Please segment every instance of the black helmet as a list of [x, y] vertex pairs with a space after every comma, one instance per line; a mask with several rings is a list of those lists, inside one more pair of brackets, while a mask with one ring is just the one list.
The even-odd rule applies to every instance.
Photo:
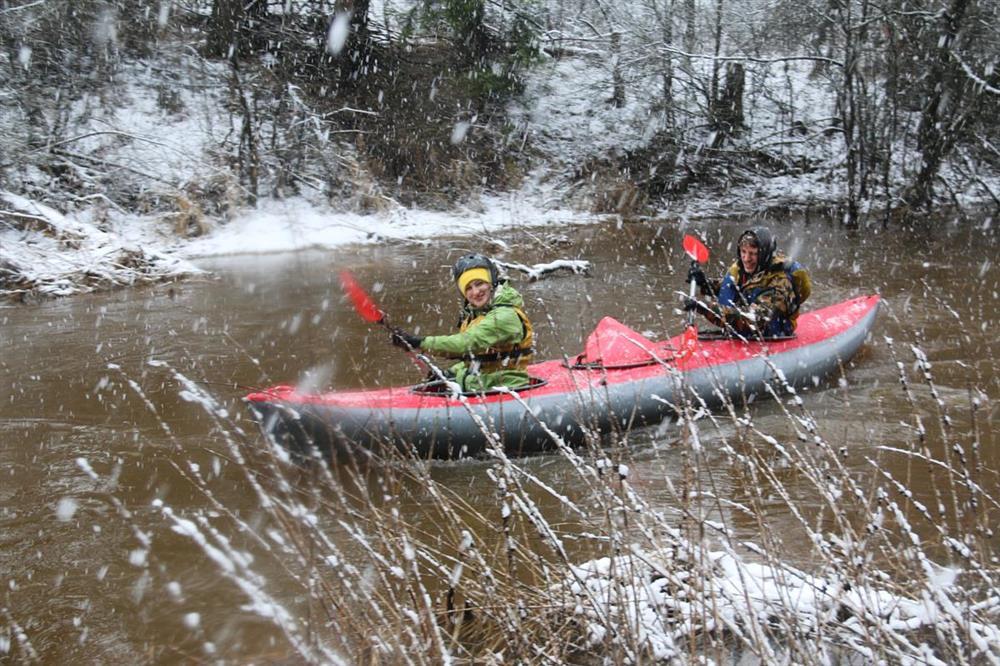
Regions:
[[457, 260], [452, 269], [453, 280], [458, 284], [460, 293], [464, 294], [463, 286], [460, 282], [460, 278], [469, 271], [475, 269], [483, 269], [487, 272], [491, 286], [495, 288], [499, 282], [499, 272], [494, 262], [484, 255], [476, 253], [462, 256]]
[[739, 247], [749, 241], [753, 243], [759, 250], [758, 269], [759, 270], [769, 267], [775, 253], [777, 244], [775, 239], [767, 227], [759, 226], [745, 230], [740, 236], [737, 244], [736, 253], [737, 258], [742, 268], [742, 261], [740, 257]]

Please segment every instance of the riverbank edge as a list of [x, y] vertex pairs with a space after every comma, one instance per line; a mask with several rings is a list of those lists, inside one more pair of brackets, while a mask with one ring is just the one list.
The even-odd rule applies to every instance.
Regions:
[[[669, 221], [685, 227], [700, 220], [732, 218], [734, 222], [794, 217], [837, 221], [843, 214], [843, 203], [832, 193], [824, 198], [755, 198], [746, 191], [755, 187], [686, 197], [655, 213], [624, 215], [541, 205], [539, 192], [483, 193], [465, 207], [449, 211], [414, 210], [397, 206], [373, 213], [344, 212], [303, 199], [262, 199], [257, 207], [244, 209], [229, 220], [204, 218], [199, 224], [204, 233], [190, 236], [163, 230], [162, 216], [140, 216], [91, 210], [70, 217], [30, 200], [1, 192], [4, 201], [28, 222], [16, 237], [9, 228], [0, 257], [0, 304], [37, 304], [53, 298], [175, 281], [206, 274], [197, 264], [200, 258], [224, 255], [270, 254], [359, 245], [422, 242], [441, 236], [481, 236], [520, 228], [535, 229], [586, 224]], [[864, 211], [862, 227], [917, 222], [917, 212], [873, 201]], [[918, 215], [966, 217], [971, 211], [988, 210], [990, 202], [985, 198], [942, 204]], [[89, 222], [100, 212], [106, 222], [99, 227]], [[272, 239], [263, 237], [262, 226], [274, 232]]]

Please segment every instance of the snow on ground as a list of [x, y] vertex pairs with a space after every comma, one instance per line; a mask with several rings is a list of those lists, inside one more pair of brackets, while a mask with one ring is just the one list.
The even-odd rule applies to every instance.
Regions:
[[[0, 218], [0, 285], [12, 295], [67, 295], [113, 286], [178, 276], [197, 271], [190, 258], [227, 254], [280, 252], [397, 240], [425, 241], [438, 236], [489, 234], [514, 227], [594, 222], [595, 216], [560, 207], [559, 185], [536, 176], [519, 192], [474, 195], [464, 208], [448, 212], [414, 210], [392, 203], [369, 214], [334, 209], [319, 197], [261, 198], [255, 209], [243, 209], [228, 220], [204, 219], [205, 235], [189, 238], [182, 217], [186, 201], [197, 199], [187, 189], [208, 189], [227, 172], [212, 161], [225, 141], [232, 140], [232, 121], [223, 104], [225, 69], [181, 54], [165, 52], [156, 61], [125, 64], [113, 99], [85, 95], [71, 105], [69, 129], [56, 147], [64, 152], [84, 187], [71, 209], [61, 213], [43, 205], [51, 176], [29, 167], [15, 175], [31, 193], [32, 201], [7, 199], [5, 208], [14, 214], [5, 222]], [[145, 214], [120, 208], [114, 201], [132, 201], [137, 210], [150, 200], [153, 210], [163, 210], [163, 201], [172, 202], [180, 213]]]
[[[797, 176], [761, 177], [748, 184], [691, 192], [681, 200], [663, 203], [661, 216], [686, 218], [743, 214], [772, 205], [841, 201], [843, 194], [843, 139], [837, 131], [829, 132], [836, 99], [831, 84], [814, 76], [811, 62], [748, 63], [744, 106], [747, 128], [736, 140], [740, 149], [764, 151], [792, 163], [809, 164], [810, 170]], [[569, 58], [552, 59], [533, 69], [528, 78], [522, 104], [512, 105], [512, 116], [537, 149], [547, 156], [554, 177], [570, 182], [573, 170], [597, 156], [620, 156], [662, 140], [667, 121], [656, 101], [663, 96], [660, 72], [654, 68], [631, 70], [623, 108], [611, 105], [612, 79], [607, 57], [596, 51]], [[679, 80], [674, 101], [688, 108], [690, 115], [679, 113], [675, 116], [681, 151], [679, 160], [694, 160], [710, 137], [698, 99], [684, 92]], [[712, 60], [705, 58], [692, 61], [693, 73], [708, 82]], [[664, 157], [669, 157], [669, 147], [665, 147]]]
[[156, 199], [183, 200], [187, 184], [208, 182], [222, 172], [208, 157], [230, 129], [220, 112], [222, 90], [210, 84], [218, 74], [209, 64], [174, 66], [168, 57], [158, 61], [123, 65], [120, 86], [102, 95], [86, 93], [70, 104], [66, 114], [71, 119], [62, 139], [51, 144], [52, 161], [66, 167], [79, 186], [74, 209], [64, 213], [44, 204], [49, 188], [57, 192], [61, 186], [55, 177], [30, 167], [12, 174], [13, 181], [24, 186], [31, 199], [0, 190], [0, 292], [12, 297], [60, 296], [175, 277], [200, 271], [169, 247], [177, 236], [158, 232], [170, 228], [169, 222], [141, 216], [121, 208], [114, 201], [130, 201], [137, 208]]
[[113, 233], [108, 233], [82, 219], [67, 217], [53, 209], [11, 193], [0, 191], [0, 202], [18, 219], [26, 221], [27, 228], [0, 227], [0, 285], [4, 284], [5, 273], [10, 281], [6, 286], [13, 294], [61, 296], [115, 286], [132, 285], [201, 271], [191, 263], [155, 248], [129, 244]]
[[649, 91], [629, 89], [623, 108], [617, 108], [609, 102], [613, 90], [604, 59], [597, 57], [574, 57], [549, 60], [536, 68], [528, 75], [523, 100], [531, 100], [525, 105], [515, 104], [512, 110], [514, 120], [520, 123], [535, 147], [565, 167], [579, 166], [584, 160], [599, 155], [619, 153], [644, 146], [662, 127], [662, 116], [649, 110]]
[[448, 212], [413, 210], [398, 206], [372, 214], [334, 211], [301, 197], [285, 199], [261, 199], [257, 208], [245, 211], [224, 224], [210, 225], [207, 235], [191, 239], [177, 235], [171, 222], [160, 216], [138, 216], [112, 210], [106, 211], [101, 226], [91, 223], [92, 211], [67, 216], [11, 194], [0, 192], [9, 205], [45, 221], [46, 230], [6, 228], [0, 225], [0, 279], [6, 269], [20, 275], [16, 290], [52, 296], [63, 296], [104, 288], [170, 278], [200, 272], [196, 265], [199, 257], [240, 254], [262, 254], [395, 241], [424, 242], [442, 236], [490, 236], [499, 231], [517, 228], [590, 223], [599, 217], [566, 209], [546, 207], [545, 187], [536, 187], [529, 193], [481, 195], [476, 208]]
[[594, 222], [594, 216], [563, 209], [550, 209], [517, 193], [504, 195], [483, 195], [476, 210], [469, 209], [452, 212], [425, 211], [396, 207], [382, 213], [366, 214], [333, 211], [322, 209], [305, 199], [265, 200], [255, 210], [249, 211], [204, 237], [180, 243], [173, 250], [188, 258], [226, 254], [284, 252], [316, 247], [332, 248], [348, 244], [380, 243], [389, 240], [425, 241], [440, 236], [469, 235], [488, 235], [499, 230], [523, 227]]
[[[888, 584], [846, 579], [837, 574], [813, 575], [781, 562], [766, 564], [748, 561], [730, 550], [707, 552], [706, 567], [692, 571], [693, 562], [680, 555], [691, 543], [681, 548], [652, 552], [634, 551], [581, 564], [560, 585], [572, 595], [566, 606], [587, 629], [591, 647], [620, 638], [607, 636], [607, 618], [621, 618], [631, 626], [622, 634], [639, 638], [638, 648], [663, 661], [683, 660], [691, 637], [702, 633], [729, 632], [735, 637], [764, 636], [784, 630], [822, 639], [808, 645], [826, 645], [830, 651], [825, 659], [817, 655], [817, 662], [855, 663], [852, 658], [871, 659], [871, 646], [876, 643], [894, 663], [945, 664], [925, 642], [932, 632], [967, 638], [974, 662], [995, 663], [1000, 659], [1000, 631], [984, 608], [971, 609], [964, 602], [965, 593], [957, 581], [960, 570], [925, 562], [928, 576], [913, 598], [886, 588]], [[786, 662], [788, 657], [775, 653], [772, 661]]]
[[[606, 56], [591, 54], [550, 60], [535, 68], [529, 74], [523, 99], [531, 101], [513, 105], [512, 114], [530, 134], [533, 144], [551, 157], [572, 165], [590, 157], [618, 153], [644, 147], [666, 127], [666, 119], [657, 101], [663, 94], [659, 71], [631, 72], [622, 109], [611, 104], [612, 82]], [[828, 83], [813, 77], [810, 62], [750, 64], [748, 68], [744, 108], [747, 125], [746, 132], [740, 139], [752, 147], [765, 148], [824, 161], [839, 154], [843, 142], [838, 135], [824, 135], [821, 130], [829, 127], [837, 99]], [[707, 137], [703, 110], [698, 108], [699, 101], [688, 96], [678, 82], [673, 103], [687, 107], [692, 115], [677, 114], [677, 128], [686, 133], [692, 148]], [[711, 60], [697, 59], [692, 64], [695, 73], [706, 81], [710, 78]], [[803, 123], [808, 133], [789, 134], [792, 122]]]
[[211, 155], [233, 130], [223, 110], [225, 90], [219, 84], [225, 72], [225, 66], [187, 58], [176, 61], [169, 59], [124, 65], [120, 84], [112, 101], [87, 95], [75, 102], [71, 115], [83, 119], [71, 141], [67, 139], [67, 147], [77, 152], [106, 156], [110, 164], [128, 166], [118, 171], [117, 178], [152, 180], [164, 195], [174, 194], [185, 184], [207, 180], [225, 171], [211, 162]]

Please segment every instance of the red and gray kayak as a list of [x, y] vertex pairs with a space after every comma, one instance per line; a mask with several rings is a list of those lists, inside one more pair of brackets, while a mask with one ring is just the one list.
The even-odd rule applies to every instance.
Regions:
[[741, 401], [762, 393], [766, 383], [777, 381], [795, 386], [812, 385], [837, 370], [857, 353], [872, 329], [880, 297], [864, 296], [800, 315], [795, 337], [777, 340], [691, 339], [683, 334], [664, 341], [652, 341], [610, 317], [601, 320], [587, 340], [584, 351], [575, 358], [542, 362], [528, 367], [533, 384], [514, 393], [503, 391], [458, 396], [439, 383], [369, 390], [301, 393], [291, 386], [277, 386], [247, 395], [246, 400], [262, 428], [294, 453], [305, 454], [313, 447], [327, 457], [339, 452], [378, 451], [391, 446], [424, 457], [451, 459], [481, 455], [492, 445], [501, 445], [508, 455], [525, 455], [555, 448], [557, 437], [569, 445], [578, 445], [591, 436], [655, 424], [676, 413], [678, 405], [690, 400], [713, 408], [728, 398]]

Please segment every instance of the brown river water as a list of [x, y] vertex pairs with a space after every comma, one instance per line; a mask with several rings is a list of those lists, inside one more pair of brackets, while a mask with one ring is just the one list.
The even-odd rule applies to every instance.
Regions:
[[[540, 359], [577, 354], [591, 328], [607, 314], [656, 339], [680, 331], [683, 320], [674, 310], [688, 264], [680, 246], [683, 233], [694, 230], [707, 240], [715, 273], [730, 261], [741, 222], [699, 222], [684, 230], [671, 221], [515, 230], [497, 236], [498, 244], [467, 238], [276, 255], [215, 258], [199, 261], [212, 275], [172, 284], [0, 309], [0, 609], [0, 661], [21, 656], [13, 627], [19, 627], [45, 663], [187, 661], [182, 644], [204, 631], [226, 661], [264, 660], [274, 630], [240, 606], [246, 601], [187, 541], [171, 534], [150, 504], [160, 498], [179, 513], [207, 508], [208, 500], [176, 471], [195, 461], [209, 480], [217, 500], [253, 525], [259, 502], [227, 458], [223, 434], [201, 404], [188, 400], [175, 371], [213, 393], [249, 433], [255, 429], [239, 399], [252, 387], [304, 381], [322, 387], [371, 387], [414, 382], [422, 376], [380, 331], [362, 322], [341, 295], [336, 272], [349, 267], [397, 322], [426, 333], [451, 330], [457, 318], [457, 294], [448, 269], [457, 256], [472, 251], [490, 251], [507, 261], [534, 264], [568, 257], [593, 262], [590, 276], [559, 274], [531, 283], [512, 275], [535, 322]], [[937, 395], [961, 431], [976, 395], [985, 407], [982, 457], [987, 469], [1000, 470], [996, 427], [1000, 310], [997, 224], [982, 218], [928, 222], [913, 230], [845, 230], [833, 222], [796, 219], [770, 223], [781, 244], [809, 266], [814, 282], [813, 308], [874, 291], [886, 299], [873, 334], [842, 380], [825, 383], [801, 394], [831, 440], [843, 446], [850, 465], [880, 444], [903, 441], [912, 416], [887, 339], [906, 368], [914, 362], [911, 344], [931, 360]], [[678, 429], [669, 425], [632, 434], [634, 482], [653, 504], [673, 501], [664, 481], [679, 465]], [[431, 475], [475, 506], [495, 504], [495, 487], [484, 482], [488, 461], [434, 464]], [[568, 476], [565, 462], [554, 453], [524, 462], [556, 488]], [[752, 406], [757, 424], [778, 438], [789, 429], [774, 403], [761, 401]], [[739, 492], [720, 455], [717, 493]], [[154, 535], [147, 554], [135, 530]], [[758, 525], [736, 525], [751, 541]], [[913, 490], [922, 493], [920, 474], [910, 473]], [[280, 574], [275, 571], [272, 592], [280, 597]]]

